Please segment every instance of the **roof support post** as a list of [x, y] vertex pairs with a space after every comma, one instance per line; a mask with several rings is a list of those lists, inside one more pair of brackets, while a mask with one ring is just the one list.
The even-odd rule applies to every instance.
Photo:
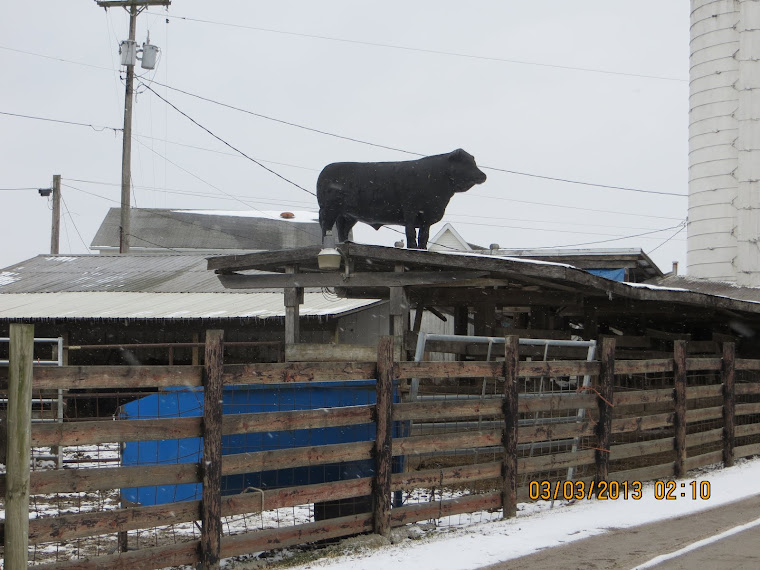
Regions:
[[[285, 341], [286, 345], [299, 343], [300, 334], [300, 305], [304, 300], [304, 291], [302, 287], [294, 287], [284, 289], [285, 320]], [[294, 274], [298, 273], [298, 265], [286, 266], [286, 274]]]
[[464, 305], [460, 305], [455, 307], [454, 308], [454, 334], [465, 336], [469, 334], [468, 326], [469, 314], [468, 306]]
[[[409, 313], [410, 305], [406, 288], [399, 286], [389, 287], [390, 293], [390, 306], [389, 311], [391, 318], [391, 329], [390, 333], [394, 336], [394, 344], [399, 347], [405, 347], [404, 341], [406, 333], [409, 328]], [[399, 273], [404, 272], [404, 268], [403, 264], [396, 264], [395, 271]]]
[[586, 307], [584, 311], [584, 316], [583, 340], [596, 340], [599, 334], [598, 317], [596, 310], [590, 307]]
[[477, 336], [495, 336], [496, 322], [496, 315], [495, 317], [496, 308], [495, 304], [484, 302], [485, 303], [480, 303], [475, 306], [474, 323], [474, 334]]

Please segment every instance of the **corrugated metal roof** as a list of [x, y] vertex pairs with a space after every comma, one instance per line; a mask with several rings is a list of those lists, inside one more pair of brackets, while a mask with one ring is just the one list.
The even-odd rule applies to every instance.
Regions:
[[[201, 255], [102, 254], [98, 255], [41, 255], [0, 271], [0, 319], [43, 318], [127, 318], [132, 319], [173, 318], [223, 318], [248, 317], [267, 318], [285, 316], [282, 289], [229, 290], [223, 287], [214, 272], [207, 269], [206, 257]], [[338, 315], [379, 302], [375, 300], [340, 299], [317, 290], [306, 290], [300, 312], [304, 316]]]
[[706, 294], [716, 296], [755, 302], [760, 302], [760, 288], [738, 286], [733, 283], [710, 280], [684, 276], [676, 276], [670, 275], [663, 278], [652, 280], [648, 282], [663, 287], [674, 288], [678, 288]]
[[[237, 293], [147, 293], [125, 292], [61, 292], [57, 293], [20, 293], [0, 295], [0, 319], [48, 319], [52, 318], [119, 319], [191, 319], [264, 318], [284, 317], [285, 313], [282, 293], [261, 293], [257, 294]], [[326, 296], [319, 292], [305, 293], [300, 310], [301, 316], [332, 316], [347, 313], [380, 302], [373, 300], [340, 299]]]
[[[189, 211], [164, 209], [147, 209], [133, 208], [131, 212], [130, 231], [130, 247], [136, 249], [147, 249], [223, 251], [236, 250], [246, 251], [259, 250], [274, 250], [321, 244], [321, 233], [316, 214], [299, 212], [297, 218], [287, 220], [272, 212]], [[111, 208], [92, 241], [91, 249], [119, 249], [120, 208]]]
[[185, 293], [203, 292], [208, 293], [224, 293], [229, 292], [220, 283], [215, 274], [207, 269], [206, 257], [202, 255], [176, 254], [137, 254], [131, 255], [108, 254], [90, 255], [41, 255], [0, 271], [0, 293], [48, 293], [86, 291], [118, 292]]

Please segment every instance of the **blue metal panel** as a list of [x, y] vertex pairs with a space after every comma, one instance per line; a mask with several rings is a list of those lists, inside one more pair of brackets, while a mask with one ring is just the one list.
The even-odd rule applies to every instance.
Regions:
[[[375, 404], [376, 400], [375, 380], [366, 381], [257, 385], [226, 387], [223, 392], [223, 413], [228, 414], [313, 409]], [[375, 423], [339, 427], [230, 435], [222, 438], [222, 454], [229, 454], [373, 440], [375, 436]], [[374, 475], [374, 462], [370, 460], [228, 476], [222, 478], [222, 494], [240, 493], [248, 488], [262, 489], [287, 486], [310, 484]], [[122, 417], [130, 419], [148, 419], [203, 416], [203, 389], [178, 388], [147, 396], [123, 406]], [[200, 462], [202, 451], [202, 438], [179, 439], [125, 443], [122, 453], [122, 465], [146, 465]], [[201, 494], [201, 484], [183, 484], [122, 489], [122, 498], [145, 505], [159, 504], [177, 501], [199, 499]], [[394, 400], [398, 402], [398, 395], [394, 393]]]

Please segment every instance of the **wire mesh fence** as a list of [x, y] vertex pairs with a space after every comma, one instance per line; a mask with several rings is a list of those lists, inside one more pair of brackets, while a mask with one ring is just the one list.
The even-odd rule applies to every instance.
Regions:
[[[144, 370], [146, 376], [178, 373], [172, 386], [144, 381], [117, 393], [101, 387], [64, 391], [65, 415], [61, 421], [49, 395], [58, 395], [51, 374], [34, 393], [41, 411], [32, 429], [30, 557], [33, 564], [69, 561], [199, 542], [204, 531], [197, 519], [203, 493], [204, 392], [199, 368], [179, 367]], [[352, 528], [371, 528], [378, 472], [376, 450], [377, 391], [374, 365], [362, 368], [355, 363], [312, 365], [245, 365], [255, 384], [223, 386], [221, 521], [225, 538], [310, 528], [317, 523], [337, 536], [335, 519], [356, 521]], [[506, 382], [503, 358], [488, 362], [421, 363], [414, 400], [410, 401], [413, 375], [409, 368], [392, 383], [392, 431], [394, 460], [389, 481], [394, 526], [421, 520], [443, 528], [502, 518]], [[664, 466], [672, 474], [675, 428], [673, 388], [676, 374], [672, 363], [628, 362], [613, 378], [614, 416], [609, 450], [600, 449], [598, 431], [600, 397], [599, 362], [587, 362], [581, 353], [576, 360], [539, 360], [523, 352], [518, 383], [517, 473], [523, 499], [530, 481], [589, 480], [597, 474], [599, 453], [610, 453], [610, 476]], [[687, 459], [701, 460], [723, 450], [723, 392], [719, 360], [693, 360], [685, 376]], [[760, 441], [760, 372], [737, 369], [736, 446], [746, 449]], [[281, 381], [310, 374], [308, 382]], [[92, 385], [108, 384], [100, 375]], [[319, 536], [318, 530], [303, 535]]]

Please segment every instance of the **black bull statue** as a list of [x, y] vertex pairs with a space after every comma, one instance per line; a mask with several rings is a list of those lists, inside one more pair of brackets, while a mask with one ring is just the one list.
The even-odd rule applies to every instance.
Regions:
[[412, 161], [367, 163], [334, 163], [325, 167], [320, 174], [317, 183], [317, 197], [319, 205], [319, 220], [323, 237], [337, 223], [338, 241], [346, 241], [352, 228], [358, 220], [368, 224], [377, 230], [384, 225], [405, 225], [407, 247], [423, 249], [427, 247], [430, 226], [442, 219], [445, 209], [454, 193], [468, 191], [472, 186], [485, 182], [486, 176], [476, 165], [474, 157], [463, 150], [459, 149], [449, 153], [427, 157]]

